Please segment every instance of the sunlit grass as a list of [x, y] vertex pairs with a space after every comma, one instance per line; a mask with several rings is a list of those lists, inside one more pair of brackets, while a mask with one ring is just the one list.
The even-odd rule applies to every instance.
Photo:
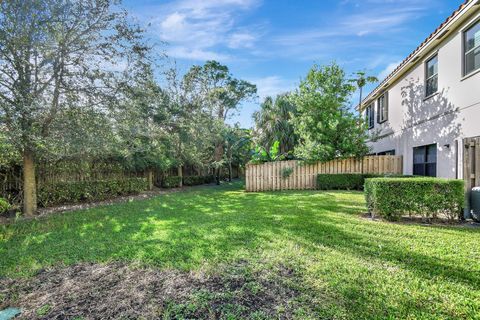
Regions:
[[300, 191], [269, 193], [245, 193], [240, 183], [217, 187], [204, 187], [185, 192], [165, 195], [152, 199], [56, 215], [36, 221], [18, 223], [0, 228], [0, 275], [12, 277], [32, 275], [37, 270], [53, 265], [118, 260], [165, 268], [192, 270], [203, 268], [214, 270], [217, 265], [244, 260], [257, 269], [270, 269], [280, 265], [293, 269], [296, 275], [294, 282], [301, 290], [298, 302], [318, 317], [359, 319], [364, 318], [429, 318], [480, 318], [480, 230], [471, 228], [406, 225], [370, 221], [360, 217], [365, 210], [363, 194], [356, 192], [328, 192]]

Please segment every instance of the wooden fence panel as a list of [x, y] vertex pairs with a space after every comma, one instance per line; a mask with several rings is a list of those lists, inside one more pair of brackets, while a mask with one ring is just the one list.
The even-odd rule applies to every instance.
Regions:
[[[323, 163], [303, 164], [299, 161], [294, 160], [278, 162], [272, 162], [260, 164], [248, 164], [246, 168], [246, 190], [250, 192], [263, 191], [316, 189], [316, 178], [318, 174], [325, 173], [335, 174], [348, 173], [387, 174], [402, 174], [403, 170], [402, 160], [402, 156], [367, 156], [361, 159], [352, 158], [348, 159], [335, 160]], [[283, 178], [283, 173], [288, 168], [292, 168], [292, 173], [287, 177]]]

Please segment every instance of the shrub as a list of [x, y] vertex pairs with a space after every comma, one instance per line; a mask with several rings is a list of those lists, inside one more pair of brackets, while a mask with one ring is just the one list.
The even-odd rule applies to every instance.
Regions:
[[363, 174], [318, 174], [317, 177], [317, 189], [322, 190], [361, 190], [363, 186], [365, 178]]
[[208, 176], [204, 176], [204, 182], [207, 184], [213, 183], [215, 180], [215, 179], [214, 175], [206, 175]]
[[414, 177], [409, 179], [391, 178], [379, 178], [367, 179], [365, 185], [365, 193], [368, 209], [371, 214], [380, 216], [390, 220], [397, 220], [405, 215], [419, 215], [425, 219], [436, 218], [440, 215], [444, 215], [451, 220], [458, 218], [461, 214], [465, 199], [464, 192], [464, 182], [461, 180], [454, 180], [435, 178]]
[[180, 186], [180, 182], [182, 181], [182, 177], [176, 176], [166, 176], [168, 177], [164, 177], [162, 181], [162, 187], [165, 188], [175, 188]]
[[206, 177], [204, 176], [187, 176], [183, 178], [183, 184], [187, 186], [191, 186], [204, 184], [206, 180]]
[[59, 182], [42, 186], [39, 189], [37, 197], [39, 205], [43, 207], [61, 204], [76, 203], [83, 201], [97, 201], [123, 195], [135, 194], [148, 189], [148, 181], [144, 178], [126, 178], [128, 179], [112, 180], [82, 181], [70, 182]]
[[293, 172], [295, 170], [291, 167], [286, 167], [282, 169], [281, 173], [282, 177], [284, 180], [289, 178]]
[[317, 190], [363, 190], [364, 188], [365, 180], [370, 178], [385, 177], [402, 177], [404, 178], [412, 176], [404, 176], [389, 174], [362, 174], [351, 173], [347, 174], [321, 174], [317, 175]]
[[0, 198], [0, 215], [1, 215], [7, 212], [11, 207], [9, 203], [6, 199]]

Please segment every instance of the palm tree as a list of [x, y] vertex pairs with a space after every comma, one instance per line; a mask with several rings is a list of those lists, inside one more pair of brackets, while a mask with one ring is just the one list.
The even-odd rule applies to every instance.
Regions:
[[373, 76], [367, 76], [365, 71], [359, 71], [354, 74], [356, 78], [350, 79], [350, 82], [355, 83], [356, 85], [359, 89], [360, 94], [359, 95], [359, 106], [360, 106], [362, 102], [362, 98], [363, 88], [369, 83], [374, 83], [378, 82], [378, 81], [377, 77]]
[[290, 121], [293, 115], [296, 111], [296, 107], [289, 99], [287, 94], [277, 95], [275, 100], [268, 96], [261, 105], [261, 109], [259, 111], [255, 112], [253, 116], [255, 124], [255, 134], [256, 142], [268, 153], [277, 140], [279, 144], [279, 156], [288, 157], [293, 150], [297, 142], [297, 135], [295, 134], [293, 126]]

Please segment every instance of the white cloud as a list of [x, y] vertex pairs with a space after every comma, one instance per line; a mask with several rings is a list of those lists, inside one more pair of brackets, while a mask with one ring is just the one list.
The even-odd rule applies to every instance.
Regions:
[[278, 76], [269, 76], [261, 78], [251, 79], [249, 81], [257, 85], [258, 95], [261, 100], [262, 100], [269, 96], [274, 97], [279, 94], [288, 92], [292, 90], [295, 86], [293, 81], [289, 81]]
[[231, 56], [213, 51], [196, 48], [189, 48], [181, 46], [176, 46], [178, 47], [173, 47], [167, 50], [167, 55], [180, 59], [184, 59], [202, 61], [211, 60], [215, 60], [225, 62], [231, 60], [232, 58]]
[[250, 33], [246, 32], [241, 32], [243, 33], [236, 33], [232, 34], [228, 40], [228, 47], [233, 49], [242, 48], [252, 48], [256, 40], [256, 36]]
[[213, 59], [224, 61], [232, 58], [231, 54], [225, 54], [225, 49], [234, 49], [251, 48], [257, 39], [256, 35], [245, 26], [237, 28], [238, 18], [242, 13], [258, 5], [258, 0], [182, 0], [170, 2], [151, 8], [143, 14], [154, 15], [150, 22], [156, 36], [170, 44], [172, 48], [168, 51], [173, 58], [179, 58], [196, 60]]
[[382, 81], [391, 73], [392, 73], [401, 62], [402, 61], [397, 61], [387, 65], [385, 69], [384, 69], [379, 73], [377, 77], [380, 80], [378, 81]]

